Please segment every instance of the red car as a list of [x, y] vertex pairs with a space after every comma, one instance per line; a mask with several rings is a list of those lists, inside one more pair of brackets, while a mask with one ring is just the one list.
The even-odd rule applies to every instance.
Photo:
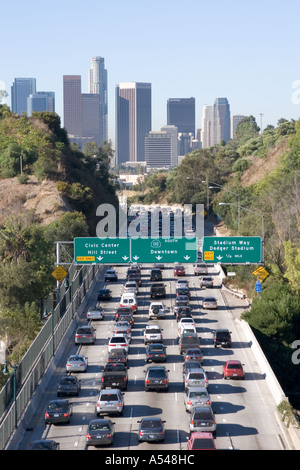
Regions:
[[245, 375], [244, 371], [243, 366], [240, 361], [236, 360], [228, 360], [223, 366], [223, 371], [224, 377], [225, 379], [230, 378], [237, 378], [244, 379]]
[[174, 268], [174, 275], [177, 276], [185, 276], [185, 270], [184, 266], [178, 265]]
[[215, 443], [215, 441], [212, 433], [208, 432], [191, 432], [188, 442], [187, 449], [190, 450], [216, 450]]

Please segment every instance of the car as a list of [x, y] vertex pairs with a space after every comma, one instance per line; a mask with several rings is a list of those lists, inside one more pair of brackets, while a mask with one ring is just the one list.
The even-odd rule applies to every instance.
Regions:
[[120, 307], [129, 307], [132, 313], [136, 313], [138, 309], [138, 306], [137, 299], [135, 294], [131, 292], [127, 293], [123, 293], [120, 300]]
[[103, 320], [104, 316], [104, 312], [102, 307], [92, 306], [94, 307], [90, 307], [87, 312], [87, 320]]
[[223, 374], [225, 379], [231, 378], [235, 378], [244, 379], [245, 375], [244, 368], [243, 370], [243, 365], [240, 361], [236, 360], [229, 360], [228, 362], [227, 360], [223, 366]]
[[118, 280], [118, 277], [116, 271], [114, 269], [110, 269], [106, 271], [105, 278], [105, 282], [114, 282]]
[[183, 376], [183, 380], [185, 383], [185, 378], [188, 373], [191, 369], [195, 369], [202, 370], [202, 367], [200, 363], [196, 360], [192, 360], [188, 359], [190, 360], [185, 360], [182, 370]]
[[203, 363], [203, 354], [202, 350], [199, 347], [195, 348], [188, 348], [185, 353], [185, 361], [191, 360], [196, 361], [198, 361], [200, 365], [201, 364]]
[[209, 276], [203, 276], [200, 280], [200, 285], [201, 289], [203, 287], [213, 287], [213, 278]]
[[185, 305], [188, 306], [190, 302], [190, 300], [188, 296], [187, 295], [183, 295], [179, 294], [181, 295], [176, 295], [175, 300], [175, 306]]
[[122, 363], [118, 362], [108, 362], [104, 367], [102, 371], [101, 384], [101, 388], [106, 388], [110, 387], [113, 388], [117, 388], [121, 390], [126, 390], [128, 383], [128, 369], [126, 365]]
[[107, 288], [101, 288], [98, 292], [98, 301], [104, 300], [110, 301], [112, 299], [111, 290]]
[[68, 375], [69, 376], [63, 376], [60, 380], [58, 384], [57, 391], [57, 397], [68, 396], [68, 395], [75, 396], [73, 395], [78, 396], [81, 389], [81, 380], [78, 380], [77, 377]]
[[183, 296], [187, 296], [190, 301], [191, 295], [190, 291], [188, 287], [178, 287], [180, 288], [176, 288], [176, 297]]
[[208, 268], [206, 264], [204, 263], [198, 263], [194, 265], [194, 273], [195, 275], [206, 274], [208, 273]]
[[163, 441], [165, 436], [165, 432], [164, 425], [166, 421], [158, 417], [147, 417], [137, 421], [138, 425], [139, 423], [138, 436], [139, 441], [155, 442], [156, 441]]
[[178, 334], [179, 338], [181, 336], [183, 332], [191, 332], [196, 333], [196, 328], [195, 324], [189, 323], [191, 324], [186, 323], [188, 324], [182, 323], [184, 324], [180, 324], [180, 326], [178, 328]]
[[101, 389], [96, 404], [96, 415], [99, 416], [102, 414], [112, 414], [110, 413], [116, 414], [120, 416], [123, 415], [124, 403], [124, 392], [122, 392], [116, 388], [111, 389]]
[[193, 318], [191, 317], [183, 317], [179, 320], [178, 324], [178, 328], [182, 325], [195, 325], [195, 322]]
[[150, 294], [151, 298], [165, 298], [166, 296], [166, 285], [162, 283], [155, 283], [157, 284], [152, 284], [150, 288]]
[[78, 372], [86, 372], [88, 365], [88, 358], [83, 355], [77, 354], [73, 355], [71, 355], [68, 359], [66, 363], [66, 371], [67, 373]]
[[168, 373], [169, 371], [163, 366], [149, 366], [147, 370], [143, 372], [145, 372], [145, 391], [154, 390], [158, 391], [162, 390], [164, 391], [168, 391], [169, 385]]
[[138, 285], [136, 281], [127, 281], [124, 286], [123, 291], [125, 293], [135, 293], [133, 294], [137, 295], [139, 291]]
[[217, 346], [226, 347], [231, 347], [231, 332], [227, 329], [218, 329], [213, 331], [213, 337], [214, 347], [216, 348]]
[[145, 345], [149, 343], [159, 343], [163, 341], [163, 338], [162, 331], [159, 325], [152, 324], [154, 325], [146, 325], [145, 329], [144, 330], [144, 343]]
[[164, 304], [160, 302], [151, 302], [149, 309], [149, 319], [152, 319], [153, 317], [160, 318], [165, 318], [165, 311]]
[[212, 409], [211, 405], [201, 405], [193, 408], [190, 414], [189, 424], [190, 432], [199, 431], [204, 431], [211, 432], [214, 436], [216, 433], [216, 427], [217, 427], [214, 413]]
[[217, 302], [215, 298], [216, 297], [205, 297], [204, 299], [203, 297], [202, 305], [203, 309], [217, 309], [218, 307]]
[[146, 362], [165, 362], [166, 360], [166, 347], [161, 343], [153, 343], [148, 346], [146, 350]]
[[120, 316], [120, 315], [124, 314], [125, 315], [129, 314], [130, 316], [132, 313], [131, 309], [128, 307], [119, 307], [115, 312], [115, 321], [119, 320]]
[[186, 375], [185, 376], [185, 381], [184, 383], [185, 389], [195, 387], [203, 387], [207, 388], [208, 386], [208, 381], [207, 376], [204, 370], [202, 369], [196, 368], [198, 369], [192, 369], [188, 370]]
[[94, 326], [88, 325], [84, 325], [78, 328], [77, 329], [75, 335], [75, 344], [94, 344], [96, 340], [95, 328], [92, 327]]
[[191, 348], [199, 348], [200, 350], [200, 344], [199, 339], [196, 333], [184, 332], [184, 330], [179, 339], [179, 350], [180, 354], [185, 354], [186, 350], [190, 349]]
[[187, 305], [185, 304], [186, 305], [181, 305], [175, 306], [174, 311], [176, 318], [177, 322], [181, 321], [181, 319], [186, 318], [188, 318], [193, 319], [191, 307]]
[[178, 266], [175, 266], [174, 271], [174, 276], [185, 276], [185, 270], [184, 266], [180, 265], [176, 265]]
[[189, 281], [186, 279], [185, 279], [179, 278], [181, 279], [177, 279], [176, 284], [176, 289], [180, 288], [181, 287], [189, 288]]
[[187, 446], [187, 450], [216, 450], [215, 441], [213, 434], [209, 432], [191, 432], [189, 437]]
[[193, 388], [189, 388], [185, 389], [184, 400], [185, 407], [187, 412], [191, 412], [192, 411], [194, 407], [201, 405], [210, 405], [211, 403], [210, 396], [206, 387], [191, 387]]
[[110, 339], [108, 345], [108, 352], [111, 352], [112, 349], [117, 348], [123, 348], [128, 354], [129, 348], [129, 342], [127, 337], [123, 335], [119, 334], [114, 334]]
[[161, 270], [157, 268], [152, 268], [150, 274], [150, 281], [162, 281], [162, 274]]
[[71, 417], [73, 413], [73, 409], [72, 404], [66, 399], [55, 400], [51, 400], [47, 405], [44, 418], [46, 424], [69, 423]]
[[108, 357], [107, 362], [110, 363], [121, 363], [126, 365], [127, 363], [128, 356], [124, 348], [114, 348], [108, 353]]
[[60, 443], [55, 441], [51, 439], [40, 439], [42, 440], [37, 440], [32, 443], [30, 450], [36, 450], [40, 451], [47, 450], [60, 450]]
[[122, 314], [119, 318], [118, 322], [124, 322], [126, 321], [131, 327], [132, 329], [134, 326], [134, 320], [132, 316], [132, 313], [128, 314]]
[[113, 444], [115, 431], [114, 430], [114, 425], [116, 424], [109, 419], [92, 419], [88, 426], [86, 437], [86, 442], [87, 446], [109, 445]]
[[128, 321], [126, 325], [125, 322], [117, 322], [115, 326], [114, 333], [115, 334], [121, 334], [127, 337], [128, 342], [132, 341], [131, 340], [131, 328]]

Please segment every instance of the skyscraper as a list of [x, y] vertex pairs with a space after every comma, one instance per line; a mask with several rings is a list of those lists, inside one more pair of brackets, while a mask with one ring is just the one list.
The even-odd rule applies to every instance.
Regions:
[[243, 115], [233, 115], [231, 118], [231, 137], [233, 140], [236, 136], [236, 129], [241, 120], [246, 117]]
[[27, 98], [27, 115], [30, 117], [34, 111], [38, 112], [45, 111], [51, 112], [55, 112], [55, 93], [53, 92], [37, 92], [34, 94], [30, 94]]
[[145, 159], [148, 167], [165, 168], [171, 168], [172, 150], [172, 146], [171, 135], [164, 131], [150, 131], [145, 138]]
[[174, 125], [178, 128], [178, 133], [187, 134], [192, 134], [195, 138], [195, 98], [170, 98], [167, 102], [167, 125]]
[[89, 71], [89, 87], [88, 92], [91, 94], [95, 94], [99, 95], [99, 136], [100, 146], [103, 142], [108, 139], [108, 103], [107, 80], [107, 70], [105, 69], [104, 58], [96, 56], [92, 58], [91, 64], [91, 68]]
[[63, 93], [64, 115], [64, 126], [71, 140], [78, 139], [82, 138], [83, 132], [83, 110], [82, 105], [81, 82], [81, 75], [63, 75]]
[[99, 101], [99, 94], [84, 93], [82, 96], [82, 144], [84, 145], [85, 142], [90, 141], [96, 142], [99, 147], [102, 143], [100, 136], [100, 124]]
[[203, 109], [202, 122], [202, 129], [201, 136], [202, 144], [202, 148], [207, 148], [213, 146], [214, 146], [214, 107], [205, 105]]
[[216, 98], [214, 105], [214, 137], [215, 145], [218, 145], [222, 140], [226, 142], [230, 141], [230, 109], [229, 104], [227, 98]]
[[145, 161], [145, 138], [151, 129], [151, 83], [129, 82], [131, 83], [122, 83], [116, 86], [116, 161], [118, 165], [128, 161], [134, 162], [141, 161]]
[[30, 94], [36, 94], [36, 78], [15, 78], [14, 82], [11, 88], [11, 108], [13, 113], [20, 115], [23, 113], [27, 113], [27, 99]]

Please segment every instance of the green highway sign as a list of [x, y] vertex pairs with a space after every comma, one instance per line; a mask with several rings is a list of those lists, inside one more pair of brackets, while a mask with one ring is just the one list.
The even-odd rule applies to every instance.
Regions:
[[192, 263], [197, 262], [197, 238], [181, 237], [183, 238], [131, 238], [131, 261], [141, 263], [158, 263], [156, 262], [165, 263]]
[[130, 262], [147, 263], [155, 263], [159, 262], [164, 263], [192, 263], [197, 262], [197, 238], [181, 237], [183, 238], [110, 238], [84, 237], [74, 239], [74, 262], [80, 264], [126, 264]]
[[237, 236], [235, 237], [203, 237], [202, 252], [202, 258], [205, 263], [216, 263], [218, 262], [222, 264], [257, 264], [262, 262], [262, 246], [261, 237], [241, 237]]
[[130, 260], [130, 238], [108, 238], [88, 237], [86, 238], [74, 238], [74, 261], [79, 264], [113, 264], [128, 263]]

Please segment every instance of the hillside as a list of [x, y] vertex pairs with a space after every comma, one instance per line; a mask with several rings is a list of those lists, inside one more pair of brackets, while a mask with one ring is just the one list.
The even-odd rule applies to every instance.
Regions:
[[34, 175], [30, 175], [27, 184], [19, 184], [17, 177], [0, 180], [0, 225], [4, 225], [7, 216], [13, 213], [23, 213], [26, 211], [34, 210], [36, 214], [39, 218], [42, 224], [48, 224], [59, 219], [66, 211], [70, 210], [70, 206], [66, 202], [56, 187], [55, 182], [47, 179], [40, 183]]

